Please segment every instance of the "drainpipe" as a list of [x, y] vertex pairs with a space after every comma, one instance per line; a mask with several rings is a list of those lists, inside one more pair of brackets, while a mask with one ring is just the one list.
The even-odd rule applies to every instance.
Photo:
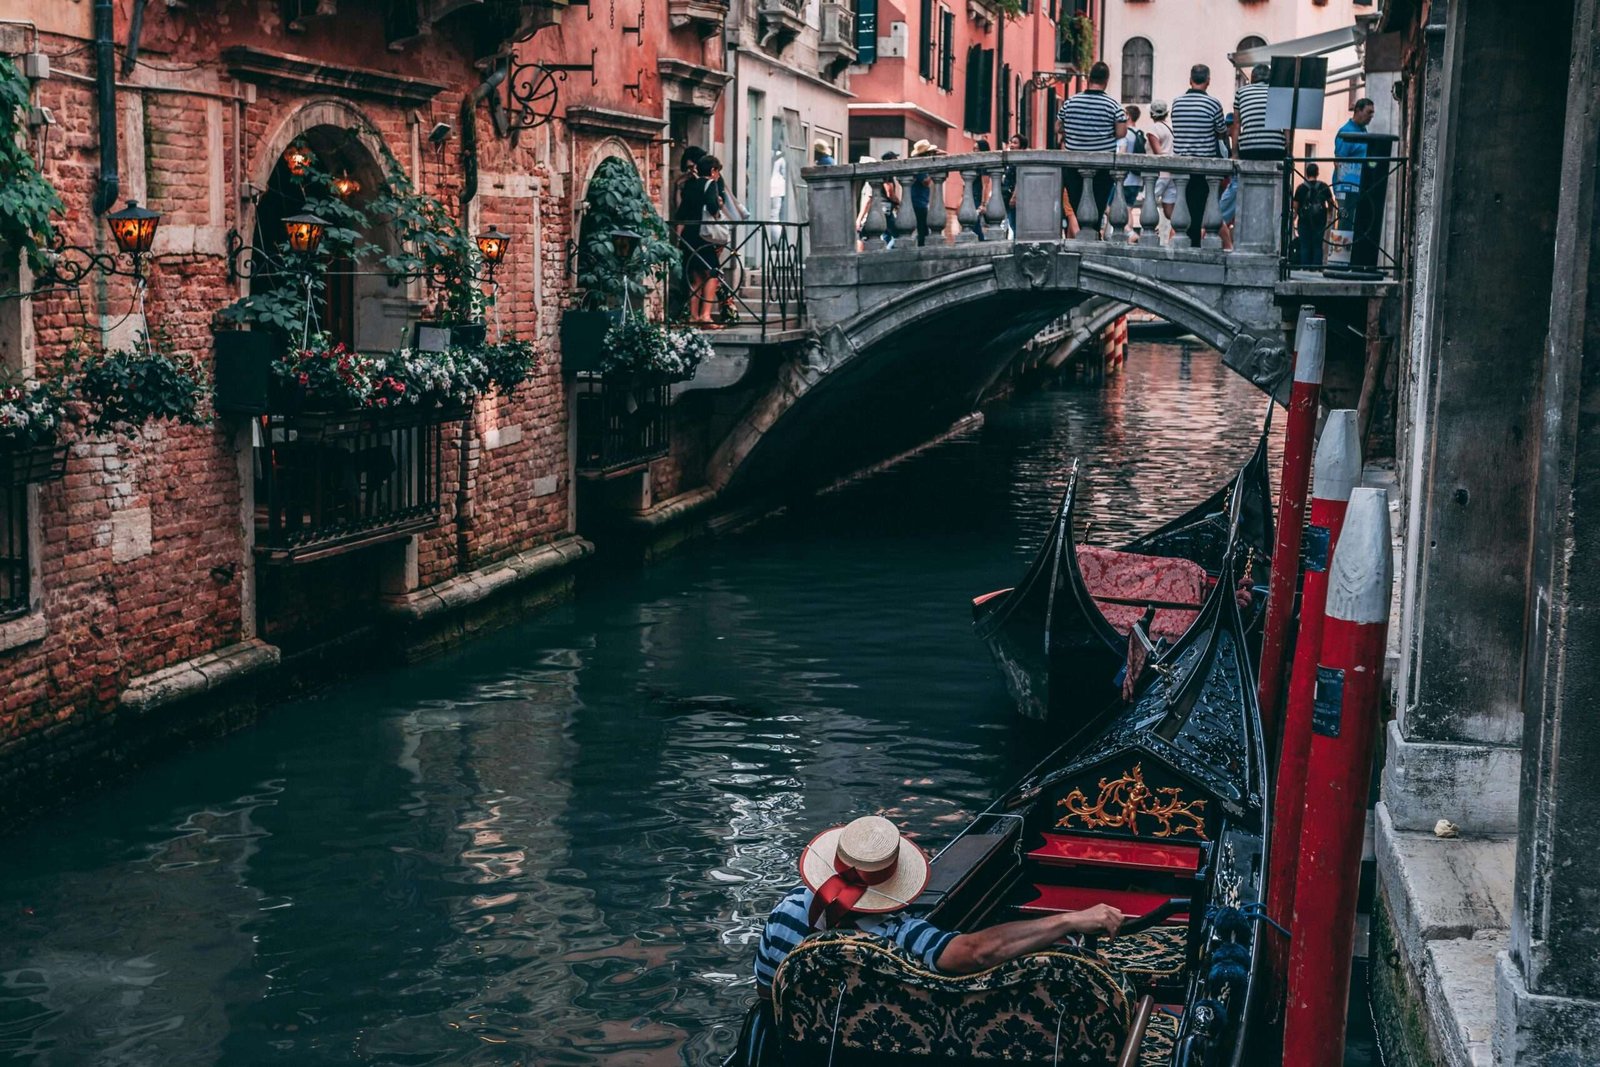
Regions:
[[98, 118], [100, 169], [94, 207], [95, 214], [102, 214], [115, 204], [120, 188], [118, 163], [113, 0], [95, 0], [93, 12], [93, 26], [96, 60], [96, 87]]
[[131, 75], [137, 63], [144, 15], [148, 0], [135, 0], [131, 18], [127, 45], [125, 49], [121, 71], [124, 77]]

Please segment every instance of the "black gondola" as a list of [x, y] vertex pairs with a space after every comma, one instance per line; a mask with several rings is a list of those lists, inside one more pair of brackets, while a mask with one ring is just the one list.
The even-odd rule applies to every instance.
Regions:
[[1010, 1062], [1232, 1067], [1245, 1063], [1255, 990], [1269, 928], [1259, 922], [1265, 897], [1267, 773], [1246, 623], [1231, 588], [1244, 563], [1234, 540], [1196, 622], [1142, 681], [1138, 693], [1089, 744], [1066, 744], [987, 809], [933, 859], [930, 883], [910, 909], [947, 929], [972, 930], [1020, 917], [1109, 903], [1139, 918], [1114, 939], [1027, 956], [974, 976], [931, 975], [909, 956], [881, 940], [846, 931], [815, 936], [791, 951], [774, 985], [776, 1027], [785, 1065]]
[[[1173, 520], [1113, 551], [1077, 544], [1075, 512], [1083, 477], [1080, 461], [1075, 461], [1045, 544], [1017, 586], [978, 597], [973, 602], [974, 630], [986, 643], [1022, 716], [1055, 726], [1064, 736], [1092, 727], [1123, 698], [1118, 672], [1127, 658], [1130, 628], [1142, 618], [1145, 632], [1170, 647], [1199, 617], [1198, 606], [1219, 575], [1228, 541], [1228, 502], [1236, 484], [1242, 496], [1241, 535], [1245, 543], [1265, 552], [1272, 543], [1270, 491], [1267, 475], [1267, 435], [1264, 431], [1250, 459], [1229, 484]], [[1092, 582], [1083, 573], [1086, 561], [1098, 567]]]

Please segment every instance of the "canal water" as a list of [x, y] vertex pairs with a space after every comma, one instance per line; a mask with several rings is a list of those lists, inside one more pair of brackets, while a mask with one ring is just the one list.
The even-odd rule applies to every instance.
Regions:
[[741, 534], [692, 548], [640, 572], [586, 575], [573, 602], [420, 667], [373, 662], [360, 680], [270, 714], [257, 728], [155, 767], [4, 842], [0, 864], [0, 1062], [42, 1064], [715, 1064], [724, 1056], [749, 996], [752, 945], [765, 912], [794, 881], [797, 850], [819, 829], [866, 812], [884, 812], [936, 848], [1038, 753], [1015, 730], [1001, 683], [969, 629], [968, 598], [1015, 581], [1043, 535], [1070, 456], [1088, 461], [1093, 539], [1112, 543], [1199, 500], [1249, 452], [1265, 402], [1207, 351], [1135, 344], [1123, 373], [1101, 386], [1044, 391], [995, 408], [982, 426]]

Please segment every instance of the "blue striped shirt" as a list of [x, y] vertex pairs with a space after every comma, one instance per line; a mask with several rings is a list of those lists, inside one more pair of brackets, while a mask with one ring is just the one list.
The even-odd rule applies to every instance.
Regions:
[[[803, 884], [790, 891], [771, 912], [757, 949], [754, 971], [758, 986], [770, 989], [776, 971], [783, 958], [815, 930], [809, 925], [808, 916], [814, 893]], [[885, 915], [855, 916], [854, 928], [895, 942], [930, 969], [937, 970], [940, 956], [956, 934], [939, 928], [924, 920], [898, 912]]]

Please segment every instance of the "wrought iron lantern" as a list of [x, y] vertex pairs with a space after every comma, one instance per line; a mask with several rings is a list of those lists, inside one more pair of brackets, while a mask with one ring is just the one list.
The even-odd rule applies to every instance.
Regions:
[[331, 183], [334, 193], [342, 200], [346, 200], [362, 189], [359, 181], [353, 178], [346, 172], [341, 172], [341, 174], [333, 179]]
[[318, 250], [328, 224], [324, 219], [308, 212], [285, 218], [284, 223], [291, 249], [297, 253], [314, 254]]
[[59, 232], [50, 252], [50, 265], [40, 274], [39, 281], [43, 286], [75, 286], [94, 269], [105, 275], [131, 277], [143, 284], [145, 271], [162, 214], [142, 206], [130, 199], [123, 208], [106, 216], [107, 223], [120, 254], [128, 255], [132, 262], [131, 268], [121, 267], [117, 255], [96, 252], [83, 246], [67, 245]]
[[120, 251], [135, 258], [136, 264], [149, 254], [161, 216], [159, 212], [141, 206], [131, 198], [122, 209], [107, 215], [106, 220]]
[[511, 237], [498, 230], [497, 226], [491, 226], [488, 230], [481, 233], [474, 239], [490, 278], [492, 278], [496, 268], [503, 262]]
[[626, 229], [618, 229], [612, 231], [609, 236], [613, 251], [621, 264], [626, 265], [630, 263], [639, 246], [642, 239], [640, 234], [634, 231]]

